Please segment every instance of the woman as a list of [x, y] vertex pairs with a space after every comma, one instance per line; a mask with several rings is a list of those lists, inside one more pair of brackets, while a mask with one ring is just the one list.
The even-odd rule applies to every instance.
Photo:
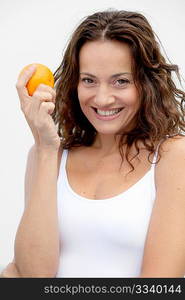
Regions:
[[172, 78], [173, 71], [178, 75], [178, 67], [166, 62], [161, 53], [153, 31], [145, 17], [139, 13], [113, 10], [96, 13], [84, 19], [73, 34], [65, 53], [62, 63], [55, 73], [55, 90], [45, 85], [40, 85], [32, 96], [28, 96], [26, 84], [34, 72], [34, 68], [25, 71], [18, 79], [17, 88], [23, 112], [32, 131], [35, 142], [29, 153], [25, 178], [25, 208], [15, 239], [15, 260], [4, 271], [4, 277], [183, 277], [185, 273], [185, 193], [184, 170], [185, 166], [184, 111], [185, 93], [177, 88]]

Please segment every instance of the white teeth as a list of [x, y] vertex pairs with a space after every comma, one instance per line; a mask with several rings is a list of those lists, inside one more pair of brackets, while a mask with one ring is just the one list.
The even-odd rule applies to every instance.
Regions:
[[97, 109], [97, 113], [102, 116], [109, 116], [114, 115], [121, 111], [122, 109], [123, 108], [118, 108], [118, 109], [107, 111], [105, 111]]

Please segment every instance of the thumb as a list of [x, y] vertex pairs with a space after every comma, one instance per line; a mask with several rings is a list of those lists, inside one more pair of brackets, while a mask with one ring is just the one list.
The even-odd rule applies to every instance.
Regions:
[[19, 74], [17, 83], [18, 87], [19, 85], [25, 87], [29, 80], [35, 72], [36, 70], [36, 64], [32, 64], [30, 65], [29, 65], [23, 68], [21, 72]]

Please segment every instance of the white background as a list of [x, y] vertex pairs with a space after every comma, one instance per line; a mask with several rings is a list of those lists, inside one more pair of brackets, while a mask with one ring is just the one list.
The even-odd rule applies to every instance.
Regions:
[[46, 64], [54, 73], [61, 61], [63, 52], [69, 37], [72, 32], [84, 17], [97, 11], [109, 8], [113, 8], [136, 11], [143, 13], [147, 18], [160, 39], [167, 54], [172, 63], [178, 64], [183, 77], [185, 77], [185, 40], [184, 36], [185, 24], [185, 0], [131, 0], [127, 1], [121, 0], [95, 0], [91, 1], [85, 0], [68, 1], [56, 0], [0, 0], [0, 265], [6, 265], [13, 257], [14, 240], [16, 232], [24, 207], [24, 177], [27, 155], [29, 149], [33, 143], [33, 139], [29, 128], [20, 109], [19, 102], [15, 87], [18, 74], [25, 65], [35, 62]]

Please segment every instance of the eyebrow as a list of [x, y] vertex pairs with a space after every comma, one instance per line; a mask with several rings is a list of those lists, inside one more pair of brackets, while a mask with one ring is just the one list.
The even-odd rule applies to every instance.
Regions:
[[[118, 73], [111, 75], [111, 78], [115, 78], [120, 76], [123, 75], [131, 75], [131, 73], [127, 72], [120, 72], [122, 73]], [[92, 78], [96, 78], [96, 76], [87, 72], [80, 72], [80, 75], [86, 75], [92, 77]]]

